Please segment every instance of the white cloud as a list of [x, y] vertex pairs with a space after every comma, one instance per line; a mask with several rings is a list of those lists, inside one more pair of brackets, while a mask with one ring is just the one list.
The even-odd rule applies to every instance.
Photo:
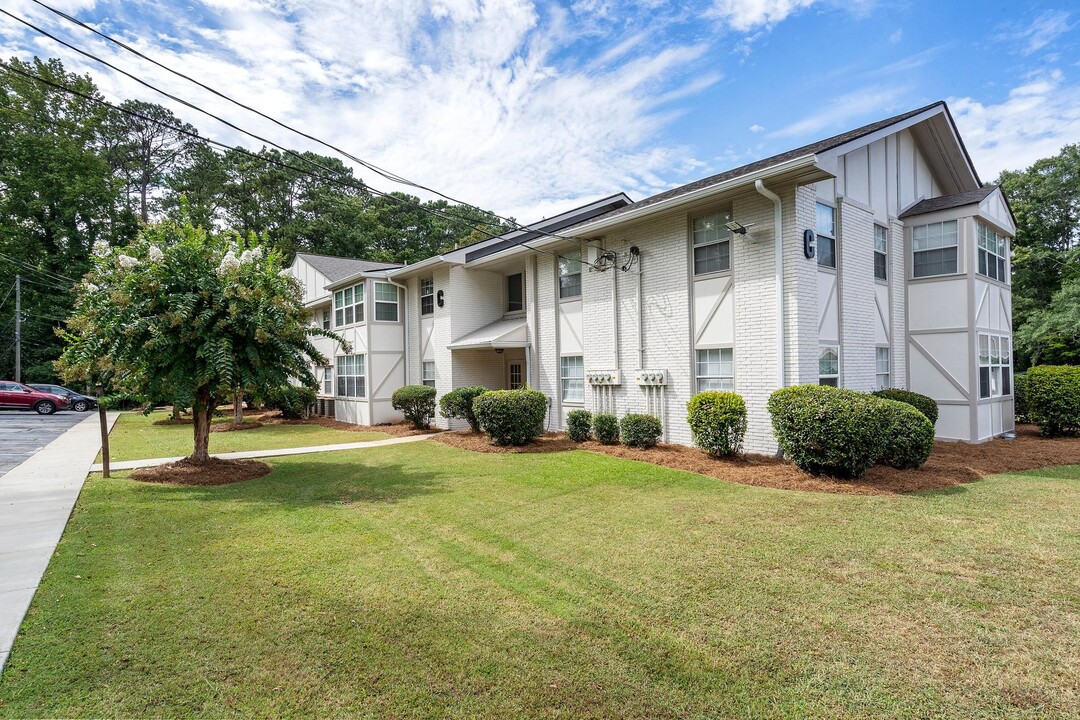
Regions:
[[766, 129], [761, 125], [755, 123], [749, 127], [750, 132], [757, 134], [762, 132]]
[[733, 29], [742, 32], [763, 26], [772, 27], [793, 14], [814, 4], [819, 0], [716, 0], [708, 14], [721, 19]]
[[992, 180], [1003, 170], [1018, 170], [1026, 168], [1038, 159], [1057, 154], [1064, 145], [1080, 141], [1080, 85], [1067, 83], [1064, 74], [1058, 69], [1029, 78], [1025, 84], [1013, 88], [1001, 103], [983, 103], [969, 97], [950, 99], [949, 104], [966, 145], [983, 179]]
[[999, 39], [1017, 41], [1022, 44], [1021, 53], [1027, 55], [1037, 52], [1071, 29], [1068, 12], [1060, 10], [1049, 10], [1042, 13], [1034, 19], [1030, 25], [1025, 28], [1015, 28], [999, 35]]
[[905, 86], [896, 85], [886, 88], [865, 88], [830, 100], [820, 111], [804, 117], [789, 125], [768, 134], [768, 138], [802, 138], [810, 136], [820, 137], [830, 130], [840, 131], [847, 129], [858, 118], [870, 117], [874, 120], [885, 118], [909, 89]]
[[896, 30], [889, 35], [888, 40], [890, 44], [897, 44], [901, 42], [903, 38], [904, 33], [902, 28]]

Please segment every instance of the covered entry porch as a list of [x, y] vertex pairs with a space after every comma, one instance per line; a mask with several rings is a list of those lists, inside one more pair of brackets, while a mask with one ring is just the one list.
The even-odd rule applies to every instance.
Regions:
[[448, 345], [453, 354], [453, 386], [481, 385], [489, 389], [517, 389], [527, 386], [532, 368], [527, 326], [525, 319], [501, 319], [468, 334]]

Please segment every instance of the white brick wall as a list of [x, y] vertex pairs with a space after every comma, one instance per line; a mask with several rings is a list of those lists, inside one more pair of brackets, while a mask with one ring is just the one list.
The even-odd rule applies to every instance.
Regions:
[[818, 326], [820, 315], [817, 290], [818, 270], [816, 258], [806, 259], [803, 244], [803, 232], [808, 228], [814, 228], [816, 221], [816, 193], [813, 186], [791, 188], [780, 194], [783, 202], [783, 220], [785, 228], [785, 266], [784, 270], [787, 365], [786, 381], [788, 385], [811, 384], [818, 382], [819, 336]]
[[889, 226], [889, 271], [891, 330], [891, 382], [894, 387], [906, 388], [907, 368], [906, 311], [906, 282], [904, 224], [895, 218], [891, 218]]
[[838, 204], [838, 275], [840, 299], [841, 345], [841, 385], [846, 388], [861, 391], [876, 390], [876, 364], [874, 324], [877, 320], [873, 266], [873, 215], [869, 207], [841, 198]]

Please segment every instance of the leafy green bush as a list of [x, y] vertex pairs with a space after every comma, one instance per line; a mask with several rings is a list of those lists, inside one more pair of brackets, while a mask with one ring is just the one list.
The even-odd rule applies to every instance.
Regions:
[[480, 428], [473, 409], [473, 401], [488, 390], [482, 386], [467, 386], [450, 391], [442, 396], [439, 401], [440, 412], [441, 416], [448, 419], [455, 418], [466, 420], [473, 431], [477, 432]]
[[934, 424], [915, 406], [901, 401], [882, 399], [888, 419], [886, 433], [886, 448], [879, 462], [897, 469], [915, 469], [925, 463], [933, 448], [935, 432]]
[[643, 449], [654, 447], [657, 443], [662, 433], [662, 426], [660, 420], [655, 416], [644, 414], [626, 414], [619, 423], [619, 438], [623, 444], [632, 447]]
[[869, 394], [819, 385], [801, 385], [778, 390], [770, 396], [768, 407], [780, 449], [800, 469], [813, 474], [826, 474], [846, 478], [857, 478], [884, 456], [887, 448], [888, 406], [880, 399]]
[[593, 435], [600, 443], [608, 445], [613, 445], [619, 443], [619, 423], [618, 419], [615, 415], [608, 413], [596, 413], [592, 419]]
[[541, 434], [547, 409], [547, 397], [541, 392], [528, 389], [489, 391], [477, 397], [473, 403], [473, 410], [482, 430], [487, 433], [493, 443], [499, 445], [524, 445]]
[[693, 396], [687, 406], [687, 420], [692, 432], [695, 445], [715, 457], [722, 456], [731, 456], [740, 452], [747, 427], [747, 412], [745, 403], [741, 396], [733, 392], [707, 391]]
[[576, 409], [569, 412], [567, 416], [567, 434], [570, 440], [574, 442], [582, 442], [586, 441], [590, 438], [591, 430], [592, 415], [589, 411], [582, 409]]
[[1014, 376], [1013, 383], [1014, 407], [1014, 414], [1016, 423], [1026, 423], [1030, 421], [1027, 403], [1027, 378], [1026, 373], [1019, 373]]
[[1027, 372], [1026, 383], [1026, 396], [1027, 412], [1030, 419], [1039, 426], [1043, 434], [1051, 437], [1075, 434], [1080, 428], [1080, 366], [1057, 366], [1043, 365], [1033, 367]]
[[914, 407], [920, 411], [932, 424], [936, 424], [939, 412], [937, 402], [925, 395], [906, 390], [895, 388], [889, 388], [876, 391], [872, 394], [877, 397], [904, 403]]
[[407, 385], [399, 388], [392, 394], [391, 403], [393, 408], [402, 412], [405, 418], [413, 423], [414, 427], [418, 429], [427, 429], [435, 412], [435, 403], [436, 389], [430, 386], [422, 385]]
[[317, 396], [315, 390], [307, 387], [297, 386], [290, 384], [285, 384], [267, 389], [264, 394], [265, 403], [268, 408], [279, 410], [284, 419], [302, 419], [307, 417], [310, 407], [316, 402]]

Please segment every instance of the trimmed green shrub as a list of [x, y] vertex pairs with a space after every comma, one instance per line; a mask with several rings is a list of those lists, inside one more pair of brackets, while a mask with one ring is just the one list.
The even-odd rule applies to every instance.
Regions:
[[582, 442], [586, 441], [590, 438], [591, 432], [592, 415], [589, 411], [582, 409], [576, 409], [569, 412], [567, 416], [567, 434], [570, 440], [574, 442]]
[[801, 385], [777, 390], [770, 396], [768, 407], [780, 449], [798, 467], [808, 473], [833, 475], [844, 478], [858, 478], [886, 454], [889, 411], [884, 401], [869, 394], [819, 385]]
[[473, 431], [478, 432], [480, 427], [473, 410], [473, 403], [475, 399], [488, 390], [482, 386], [467, 386], [450, 391], [443, 395], [439, 400], [440, 413], [442, 417], [449, 419], [454, 418], [466, 420]]
[[694, 444], [714, 457], [734, 455], [740, 453], [747, 426], [747, 412], [745, 403], [741, 396], [733, 392], [705, 391], [693, 396], [687, 405], [687, 421], [692, 431]]
[[392, 393], [391, 403], [393, 408], [402, 412], [405, 418], [413, 423], [414, 427], [418, 429], [427, 429], [435, 412], [435, 406], [436, 388], [425, 385], [407, 385], [399, 388]]
[[662, 433], [662, 426], [660, 421], [657, 417], [646, 414], [626, 414], [619, 423], [619, 438], [624, 445], [642, 449], [648, 449], [656, 445]]
[[278, 410], [284, 419], [302, 419], [307, 417], [310, 407], [316, 402], [317, 394], [312, 388], [285, 384], [265, 390], [265, 403], [268, 408]]
[[1026, 423], [1030, 421], [1027, 403], [1027, 378], [1026, 373], [1017, 373], [1013, 379], [1014, 413], [1016, 423]]
[[547, 397], [541, 392], [528, 389], [488, 391], [475, 398], [473, 405], [473, 412], [482, 429], [495, 445], [523, 445], [531, 441], [541, 434], [547, 409]]
[[936, 424], [939, 412], [937, 402], [925, 395], [906, 390], [895, 388], [877, 390], [872, 394], [880, 398], [901, 402], [914, 407], [920, 411], [932, 424]]
[[618, 419], [615, 415], [607, 413], [596, 413], [592, 419], [593, 435], [601, 444], [612, 445], [617, 444], [619, 440], [619, 423]]
[[935, 432], [934, 424], [916, 406], [900, 401], [881, 398], [888, 419], [886, 437], [886, 447], [879, 463], [898, 469], [915, 469], [925, 463], [933, 448]]
[[1026, 372], [1026, 401], [1028, 417], [1039, 426], [1042, 434], [1053, 437], [1076, 434], [1080, 427], [1080, 366], [1057, 366], [1044, 365], [1033, 367]]

